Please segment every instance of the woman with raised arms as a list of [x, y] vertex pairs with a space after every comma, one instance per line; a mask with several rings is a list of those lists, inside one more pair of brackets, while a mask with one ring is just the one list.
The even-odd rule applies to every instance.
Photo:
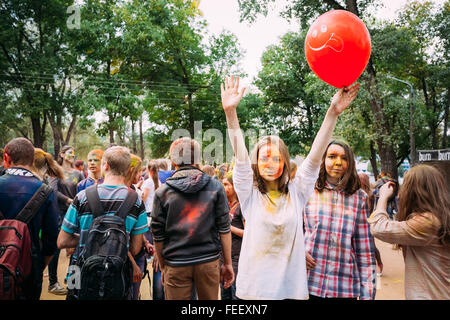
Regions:
[[308, 299], [308, 293], [302, 212], [317, 180], [322, 156], [329, 143], [339, 115], [346, 109], [355, 98], [359, 89], [359, 83], [350, 88], [341, 88], [333, 97], [329, 108], [319, 131], [314, 141], [309, 154], [299, 168], [294, 179], [290, 179], [290, 155], [287, 147], [278, 136], [265, 136], [260, 139], [249, 157], [239, 124], [236, 109], [246, 89], [239, 90], [239, 78], [229, 77], [221, 87], [222, 104], [226, 116], [229, 134], [236, 160], [233, 172], [234, 187], [239, 199], [243, 216], [246, 222], [238, 270], [236, 297], [243, 299]]

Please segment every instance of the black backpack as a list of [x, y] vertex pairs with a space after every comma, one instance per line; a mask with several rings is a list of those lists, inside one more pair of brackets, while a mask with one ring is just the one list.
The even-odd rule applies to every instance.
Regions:
[[104, 210], [100, 201], [97, 189], [97, 184], [86, 188], [86, 195], [88, 204], [93, 214], [93, 220], [88, 232], [86, 243], [80, 254], [79, 266], [81, 267], [80, 290], [79, 289], [78, 299], [83, 300], [119, 300], [130, 299], [131, 295], [132, 273], [132, 267], [128, 257], [128, 249], [129, 237], [126, 231], [125, 219], [130, 210], [137, 200], [137, 193], [129, 188], [127, 196], [117, 211], [115, 215], [105, 215]]

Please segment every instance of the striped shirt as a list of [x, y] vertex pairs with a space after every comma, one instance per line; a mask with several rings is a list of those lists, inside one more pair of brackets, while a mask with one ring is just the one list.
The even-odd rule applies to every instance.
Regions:
[[[71, 234], [76, 233], [80, 234], [79, 250], [81, 251], [85, 244], [89, 229], [93, 220], [93, 215], [87, 202], [85, 190], [77, 194], [72, 203], [69, 207], [63, 220], [62, 229], [66, 232]], [[102, 184], [98, 186], [99, 197], [106, 215], [114, 215], [117, 211], [126, 197], [129, 189], [124, 185], [112, 186]], [[148, 231], [147, 217], [144, 205], [139, 197], [135, 204], [130, 211], [125, 220], [127, 235], [137, 235]]]
[[368, 195], [360, 189], [352, 195], [347, 195], [343, 192], [334, 190], [332, 185], [327, 182], [322, 192], [315, 189], [306, 206], [304, 215], [305, 227], [305, 241], [306, 249], [316, 261], [315, 269], [308, 270], [308, 285], [310, 294], [319, 297], [359, 298], [366, 300], [374, 299], [375, 295], [376, 267], [374, 252], [374, 241], [367, 222], [368, 208]]

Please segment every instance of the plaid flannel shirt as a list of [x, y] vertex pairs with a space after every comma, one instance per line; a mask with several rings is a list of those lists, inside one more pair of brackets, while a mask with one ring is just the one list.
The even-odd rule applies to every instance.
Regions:
[[367, 221], [368, 211], [368, 195], [360, 189], [352, 195], [346, 195], [340, 191], [334, 190], [331, 184], [326, 183], [325, 188], [321, 193], [315, 189], [306, 206], [304, 215], [305, 227], [305, 248], [317, 262], [314, 270], [308, 270], [308, 285], [310, 294], [320, 297], [338, 297], [343, 298], [358, 297], [362, 300], [369, 300], [375, 298], [376, 266], [374, 251], [374, 241]]

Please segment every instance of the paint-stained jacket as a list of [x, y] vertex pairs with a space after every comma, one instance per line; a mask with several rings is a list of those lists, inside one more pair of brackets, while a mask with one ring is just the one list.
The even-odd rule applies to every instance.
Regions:
[[209, 262], [219, 258], [221, 250], [220, 233], [226, 233], [230, 232], [229, 208], [224, 188], [218, 180], [212, 179], [200, 170], [194, 167], [185, 167], [178, 170], [156, 191], [153, 204], [151, 228], [155, 241], [164, 242], [162, 254], [166, 263], [171, 266], [185, 266]]

